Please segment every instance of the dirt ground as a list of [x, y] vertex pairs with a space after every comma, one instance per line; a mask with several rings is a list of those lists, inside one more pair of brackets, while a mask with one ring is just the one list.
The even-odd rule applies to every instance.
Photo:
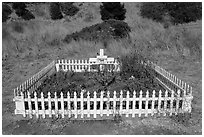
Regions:
[[48, 134], [68, 134], [89, 135], [93, 134], [97, 135], [104, 134], [112, 135], [123, 134], [138, 134], [142, 135], [163, 134], [202, 134], [202, 75], [202, 66], [201, 62], [184, 59], [180, 59], [174, 58], [165, 54], [161, 54], [158, 57], [158, 65], [159, 65], [171, 72], [181, 79], [193, 86], [193, 94], [194, 98], [192, 104], [193, 109], [191, 114], [169, 117], [159, 117], [137, 118], [122, 118], [119, 120], [85, 121], [71, 121], [67, 118], [63, 119], [40, 119], [32, 118], [34, 119], [24, 118], [20, 115], [14, 115], [14, 110], [15, 108], [13, 100], [13, 89], [44, 67], [56, 57], [51, 55], [46, 54], [40, 58], [26, 58], [22, 59], [16, 58], [11, 58], [5, 61], [2, 61], [2, 134], [6, 135], [15, 134], [13, 135], [22, 134]]

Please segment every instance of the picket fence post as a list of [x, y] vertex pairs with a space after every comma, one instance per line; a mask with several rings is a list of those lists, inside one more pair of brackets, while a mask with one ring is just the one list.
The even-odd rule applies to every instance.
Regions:
[[81, 92], [81, 99], [80, 97], [81, 103], [80, 101], [81, 105], [80, 103], [81, 107], [81, 118], [85, 117], [84, 116], [84, 112], [83, 114], [84, 107], [83, 102], [84, 102], [83, 97], [83, 89]]
[[140, 90], [139, 101], [139, 117], [141, 117], [142, 105], [142, 90]]
[[87, 95], [87, 114], [88, 112], [87, 117], [90, 117], [90, 92], [88, 90]]
[[67, 95], [67, 99], [68, 111], [68, 117], [71, 118], [71, 109], [70, 96], [70, 92], [68, 90]]
[[[58, 103], [57, 92], [54, 93], [55, 98], [54, 96], [55, 108], [55, 115], [58, 119]], [[43, 104], [43, 106], [44, 106], [44, 105]]]
[[77, 94], [75, 90], [74, 93], [74, 110], [75, 114], [74, 112], [75, 118], [77, 118]]
[[51, 104], [52, 106], [51, 101], [51, 94], [52, 93], [48, 92], [48, 107], [49, 113], [49, 117], [52, 117], [52, 110], [50, 109], [52, 108]]
[[96, 118], [97, 114], [96, 115], [97, 111], [97, 107], [96, 109], [97, 105], [97, 95], [95, 94], [97, 94], [95, 90], [94, 93], [94, 118]]
[[129, 117], [129, 90], [127, 91], [126, 100], [126, 117]]
[[153, 90], [152, 99], [151, 114], [152, 117], [154, 114], [154, 110], [155, 98], [155, 90]]
[[103, 93], [105, 92], [101, 91], [100, 98], [100, 114], [101, 118], [103, 115]]
[[147, 89], [146, 93], [146, 97], [145, 106], [145, 117], [149, 116], [148, 115], [148, 107], [149, 95], [149, 91]]
[[65, 111], [64, 110], [64, 101], [63, 92], [61, 92], [61, 108], [62, 114], [62, 118], [64, 118]]
[[122, 114], [123, 104], [123, 91], [121, 89], [120, 94], [120, 113], [122, 116], [123, 112]]
[[135, 108], [136, 96], [136, 91], [134, 89], [133, 94], [133, 100], [132, 113], [132, 117], [135, 117]]

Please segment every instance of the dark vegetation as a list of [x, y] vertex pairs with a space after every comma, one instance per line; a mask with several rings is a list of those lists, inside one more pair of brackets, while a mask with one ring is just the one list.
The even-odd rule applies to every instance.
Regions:
[[91, 41], [104, 41], [108, 40], [113, 39], [127, 38], [129, 35], [129, 33], [131, 30], [127, 23], [117, 20], [112, 19], [105, 21], [101, 23], [93, 25], [92, 26], [83, 28], [80, 32], [76, 32], [68, 35], [65, 37], [64, 41], [68, 43], [72, 41], [73, 40], [77, 41], [81, 39]]
[[57, 2], [54, 2], [50, 3], [50, 13], [51, 19], [56, 20], [62, 19], [63, 17], [60, 7], [60, 4]]
[[63, 13], [68, 16], [74, 16], [79, 10], [79, 8], [72, 4], [75, 2], [63, 2], [61, 3], [60, 4], [60, 5], [62, 13]]
[[122, 4], [119, 2], [103, 2], [101, 6], [100, 7], [101, 19], [104, 20], [113, 19], [120, 20], [124, 20], [125, 18], [126, 9], [124, 8], [124, 4]]
[[198, 20], [202, 18], [202, 3], [200, 2], [153, 2], [155, 3], [150, 2], [146, 2], [144, 3], [143, 3], [140, 9], [141, 15], [143, 17], [152, 19], [159, 22], [163, 22], [165, 21], [165, 17], [168, 16], [170, 17], [172, 23], [174, 24], [178, 24], [187, 23]]
[[15, 2], [12, 4], [12, 8], [14, 9], [17, 16], [23, 18], [21, 19], [28, 20], [35, 19], [35, 16], [28, 10], [25, 8], [27, 7], [25, 3], [23, 2]]
[[2, 22], [6, 22], [10, 17], [9, 16], [12, 12], [11, 8], [6, 4], [2, 3]]
[[[109, 91], [111, 92], [111, 96], [113, 95], [113, 91], [116, 90], [118, 95], [121, 89], [122, 90], [129, 90], [132, 97], [134, 89], [137, 93], [138, 96], [140, 90], [146, 91], [149, 90], [151, 95], [153, 90], [160, 91], [158, 90], [163, 90], [163, 89], [158, 83], [155, 79], [155, 75], [153, 70], [148, 66], [141, 64], [141, 60], [143, 60], [144, 61], [142, 56], [135, 54], [134, 55], [121, 57], [122, 67], [120, 72], [106, 72], [108, 71], [100, 72], [81, 72], [83, 73], [66, 72], [60, 71], [53, 74], [49, 77], [43, 81], [42, 85], [37, 89], [38, 97], [40, 97], [40, 92], [44, 92], [45, 93], [45, 97], [47, 96], [47, 92], [51, 91], [51, 97], [54, 97], [54, 92], [58, 91], [57, 92], [57, 96], [60, 97], [60, 92], [61, 92], [65, 93], [64, 94], [65, 99], [67, 95], [67, 91], [71, 91], [72, 96], [74, 91], [76, 91], [78, 96], [80, 96], [81, 89], [82, 90], [91, 91], [91, 96], [93, 96], [93, 90], [100, 94], [100, 91]], [[143, 95], [147, 94], [144, 91]], [[126, 95], [125, 91], [124, 94]]]

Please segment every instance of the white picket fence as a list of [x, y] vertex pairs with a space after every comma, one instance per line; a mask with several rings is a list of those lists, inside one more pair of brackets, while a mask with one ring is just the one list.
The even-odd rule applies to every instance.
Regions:
[[52, 74], [55, 70], [55, 61], [52, 61], [52, 62], [40, 71], [24, 82], [19, 86], [18, 87], [14, 89], [14, 97], [16, 96], [20, 96], [21, 94], [21, 92], [29, 92], [31, 93], [37, 89], [41, 84], [42, 80], [46, 78], [49, 74]]
[[58, 73], [59, 70], [66, 71], [83, 72], [87, 71], [90, 72], [94, 72], [101, 71], [105, 70], [111, 72], [109, 71], [119, 72], [120, 70], [120, 65], [117, 59], [104, 55], [104, 49], [100, 49], [100, 55], [95, 58], [90, 58], [87, 60], [58, 60], [56, 64], [56, 69]]
[[[63, 119], [66, 115], [70, 118], [74, 117], [75, 118], [88, 118], [90, 117], [95, 119], [99, 117], [108, 116], [124, 115], [127, 117], [135, 117], [136, 114], [140, 117], [143, 115], [147, 117], [148, 115], [152, 116], [156, 114], [166, 116], [168, 113], [171, 117], [172, 114], [178, 115], [176, 114], [181, 113], [187, 112], [190, 110], [186, 110], [190, 104], [189, 100], [186, 100], [186, 98], [181, 96], [179, 90], [177, 95], [174, 94], [174, 90], [170, 95], [167, 90], [162, 97], [162, 91], [157, 91], [153, 90], [152, 95], [149, 91], [143, 92], [145, 91], [136, 92], [135, 90], [131, 95], [129, 91], [126, 91], [126, 95], [124, 91], [118, 92], [114, 91], [111, 97], [109, 90], [104, 98], [104, 91], [99, 92], [101, 93], [96, 93], [96, 91], [90, 95], [90, 91], [86, 92], [86, 97], [84, 91], [81, 91], [80, 96], [77, 97], [77, 93], [75, 91], [73, 96], [69, 91], [64, 98], [64, 94], [61, 92], [59, 99], [55, 91], [55, 95], [52, 99], [50, 91], [45, 99], [43, 92], [41, 92], [41, 98], [37, 98], [37, 93], [35, 92], [32, 99], [29, 92], [27, 98], [25, 98], [23, 93], [15, 100], [21, 103], [15, 111], [15, 114], [22, 114], [25, 118], [27, 114], [31, 119], [35, 115], [38, 119], [41, 115], [43, 119], [47, 116], [51, 117], [54, 116], [59, 117], [60, 115]], [[156, 92], [160, 92], [156, 95]], [[145, 93], [145, 97], [143, 97], [144, 93]]]
[[155, 70], [157, 74], [156, 76], [161, 84], [162, 84], [170, 89], [175, 91], [179, 89], [180, 90], [184, 92], [184, 95], [188, 95], [192, 96], [192, 86], [191, 86], [185, 82], [178, 78], [174, 75], [162, 68], [154, 63], [149, 61], [148, 64], [149, 65]]
[[99, 70], [102, 70], [106, 68], [108, 72], [109, 71], [112, 71], [117, 72], [115, 71], [120, 71], [120, 67], [119, 64], [117, 60], [104, 62], [104, 63], [93, 62], [89, 60], [69, 60], [63, 59], [65, 60], [61, 59], [63, 60], [58, 60], [56, 64], [56, 68], [57, 72], [61, 70], [64, 71], [82, 72], [88, 71], [89, 72], [95, 72]]
[[[64, 71], [71, 71], [80, 72], [89, 71], [104, 70], [104, 64], [105, 65], [110, 65], [110, 67], [105, 66], [107, 68], [111, 71], [120, 71], [120, 65], [117, 60], [113, 58], [109, 58], [103, 55], [103, 51], [100, 49], [100, 56], [97, 56], [97, 58], [90, 58], [90, 60], [60, 60], [51, 62], [49, 65], [33, 76], [18, 87], [14, 91], [14, 100], [16, 108], [15, 110], [15, 114], [22, 114], [25, 118], [28, 114], [31, 118], [33, 114], [37, 117], [42, 116], [44, 119], [47, 114], [50, 118], [54, 115], [58, 117], [60, 115], [63, 117], [68, 115], [69, 119], [71, 117], [78, 118], [79, 114], [81, 118], [86, 117], [84, 116], [90, 117], [92, 114], [94, 119], [96, 116], [100, 115], [100, 117], [120, 114], [118, 115], [124, 114], [128, 117], [131, 114], [133, 118], [137, 113], [140, 117], [143, 113], [146, 117], [150, 114], [153, 115], [156, 113], [166, 115], [168, 112], [170, 115], [175, 114], [187, 112], [191, 112], [191, 103], [193, 98], [192, 93], [192, 87], [164, 69], [160, 67], [154, 63], [149, 61], [147, 63], [141, 62], [143, 65], [147, 65], [154, 69], [156, 74], [157, 79], [166, 90], [164, 96], [162, 96], [162, 91], [152, 91], [154, 92], [146, 91], [134, 92], [131, 97], [128, 90], [126, 96], [124, 96], [125, 91], [120, 91], [120, 96], [116, 96], [116, 91], [112, 91], [108, 92], [109, 95], [105, 96], [101, 92], [99, 97], [96, 96], [96, 92], [94, 92], [94, 96], [89, 95], [89, 91], [87, 97], [84, 97], [84, 91], [81, 92], [79, 97], [77, 97], [75, 92], [73, 96], [71, 92], [65, 96], [62, 92], [60, 98], [57, 97], [57, 91], [53, 99], [48, 91], [48, 95], [41, 93], [40, 99], [37, 96], [36, 89], [39, 87], [45, 78], [53, 73], [53, 72], [61, 70]], [[121, 101], [126, 102], [125, 105], [121, 104]], [[97, 64], [99, 68], [92, 67]], [[108, 96], [113, 92], [113, 96]], [[135, 105], [139, 103], [138, 108]], [[102, 104], [106, 105], [105, 109]], [[141, 96], [145, 93], [145, 97]], [[135, 97], [137, 93], [139, 96]], [[90, 107], [93, 106], [93, 109]]]

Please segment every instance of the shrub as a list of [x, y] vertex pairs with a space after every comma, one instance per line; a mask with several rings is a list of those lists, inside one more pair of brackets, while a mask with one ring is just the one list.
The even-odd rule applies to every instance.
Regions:
[[144, 88], [151, 89], [155, 89], [155, 88], [159, 89], [159, 87], [158, 83], [155, 83], [154, 78], [155, 78], [155, 74], [154, 70], [151, 69], [151, 67], [141, 64], [141, 62], [146, 63], [147, 63], [147, 58], [138, 53], [132, 53], [132, 54], [124, 56], [122, 56], [120, 60], [122, 64], [122, 66], [120, 74], [122, 78], [128, 80], [132, 75], [134, 78], [134, 83], [130, 83], [129, 87], [136, 85], [134, 84], [139, 85]]
[[74, 16], [79, 10], [79, 8], [74, 5], [73, 6], [73, 2], [63, 2], [65, 3], [60, 3], [61, 9], [64, 14], [68, 16]]
[[140, 9], [140, 13], [142, 17], [149, 18], [159, 22], [163, 22], [164, 21], [164, 17], [167, 15], [171, 16], [172, 20], [172, 23], [177, 24], [187, 23], [189, 22], [198, 20], [202, 18], [202, 3], [200, 2], [157, 2], [155, 3], [143, 3]]
[[35, 17], [30, 11], [26, 9], [26, 4], [23, 2], [15, 2], [14, 4], [13, 2], [12, 8], [14, 9], [17, 16], [23, 18], [25, 20], [35, 19]]
[[165, 10], [163, 3], [159, 2], [156, 3], [146, 2], [144, 3], [143, 3], [140, 9], [140, 13], [142, 17], [153, 19], [153, 20], [161, 22], [164, 14], [166, 12], [166, 8]]
[[51, 19], [56, 20], [64, 18], [63, 17], [63, 15], [62, 15], [59, 3], [52, 2], [51, 4], [50, 2], [50, 13]]
[[121, 2], [103, 2], [103, 5], [100, 6], [101, 19], [104, 20], [113, 19], [120, 20], [124, 20], [125, 18], [126, 9], [124, 7], [124, 3], [123, 5], [119, 3]]
[[76, 32], [66, 36], [64, 40], [64, 41], [68, 43], [72, 40], [73, 40], [77, 41], [81, 39], [85, 40], [94, 41], [99, 41], [103, 42], [108, 40], [113, 39], [125, 38], [129, 36], [129, 33], [131, 30], [127, 23], [126, 23], [122, 21], [110, 19], [110, 20], [105, 21], [101, 23], [93, 25], [89, 27], [83, 28], [80, 32]]
[[168, 10], [170, 16], [171, 15], [173, 18], [174, 25], [175, 24], [189, 23], [189, 22], [198, 20], [202, 18], [202, 3], [200, 2], [173, 2], [169, 3], [164, 3], [166, 9]]
[[15, 2], [12, 4], [12, 8], [15, 10], [22, 9], [23, 11], [26, 7], [26, 4], [23, 2]]
[[24, 10], [24, 13], [22, 17], [25, 21], [26, 20], [35, 19], [35, 17], [30, 11], [26, 10]]
[[11, 8], [6, 4], [3, 3], [2, 6], [2, 22], [6, 22], [9, 18], [9, 16], [12, 12]]

